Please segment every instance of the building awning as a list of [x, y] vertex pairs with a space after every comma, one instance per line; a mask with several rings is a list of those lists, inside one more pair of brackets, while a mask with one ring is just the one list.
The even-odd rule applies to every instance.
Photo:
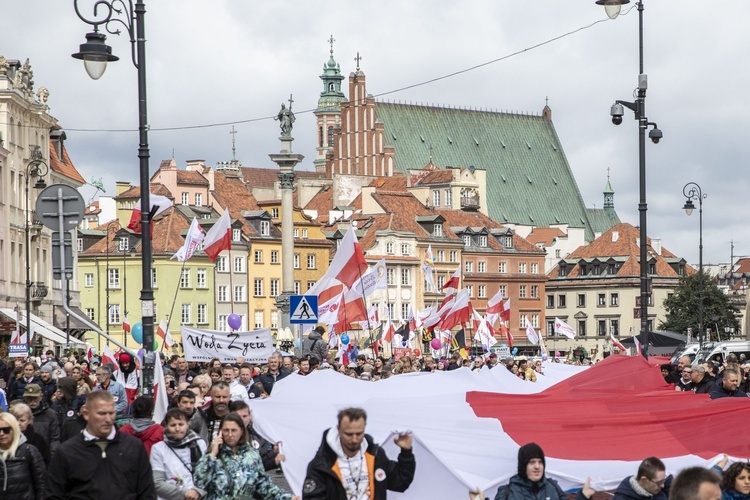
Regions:
[[[54, 305], [54, 311], [53, 320], [54, 326], [64, 332], [66, 327], [67, 320], [66, 316], [67, 314], [63, 306], [59, 305]], [[92, 328], [73, 316], [70, 316], [70, 329], [80, 331], [91, 331]], [[85, 318], [86, 316], [78, 307], [70, 306], [70, 309], [80, 316]]]
[[[31, 314], [32, 331], [57, 344], [66, 345], [66, 336], [65, 332], [59, 329], [35, 315]], [[5, 308], [0, 308], [0, 314], [7, 317], [11, 320], [18, 321], [17, 315], [15, 309]], [[71, 335], [70, 340], [71, 345], [75, 345], [80, 347], [85, 346], [85, 343]], [[25, 314], [21, 314], [21, 326], [23, 330], [26, 327]]]

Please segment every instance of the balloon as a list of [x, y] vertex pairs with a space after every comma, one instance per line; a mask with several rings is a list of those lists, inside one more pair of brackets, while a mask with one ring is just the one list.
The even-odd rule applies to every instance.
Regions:
[[228, 316], [227, 321], [228, 326], [233, 330], [237, 330], [241, 328], [242, 322], [242, 318], [238, 315], [233, 313]]
[[137, 351], [137, 354], [141, 361], [143, 361], [144, 357], [143, 359], [144, 354], [144, 350], [145, 349], [141, 348]]
[[433, 339], [432, 339], [430, 343], [431, 347], [435, 350], [439, 350], [440, 349], [442, 345], [440, 339], [435, 338]]
[[402, 341], [402, 347], [406, 347], [408, 346], [408, 342], [406, 341]]
[[301, 349], [301, 339], [297, 338], [296, 340], [295, 338], [295, 344], [298, 349]]
[[420, 357], [421, 355], [422, 354], [420, 349], [415, 349], [414, 348], [413, 353], [416, 357]]
[[154, 338], [153, 351], [158, 351], [158, 342], [157, 338]]
[[142, 344], [143, 340], [143, 324], [139, 322], [132, 325], [131, 331], [131, 335], [134, 341], [138, 344]]
[[341, 335], [340, 340], [343, 345], [348, 345], [350, 341], [350, 340], [349, 336], [345, 333]]
[[518, 348], [516, 347], [514, 347], [511, 353], [512, 353], [513, 357], [514, 356], [517, 354], [518, 350]]
[[545, 361], [549, 360], [548, 359], [548, 355], [546, 354], [545, 354], [542, 356], [542, 360]]

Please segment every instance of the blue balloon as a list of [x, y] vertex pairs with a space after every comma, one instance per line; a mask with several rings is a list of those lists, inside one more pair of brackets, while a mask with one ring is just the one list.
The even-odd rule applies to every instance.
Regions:
[[514, 356], [517, 354], [518, 350], [518, 348], [516, 347], [514, 347], [511, 353], [512, 353], [513, 357]]
[[131, 330], [131, 335], [134, 341], [138, 344], [142, 344], [143, 340], [143, 326], [141, 322], [133, 324]]
[[406, 341], [402, 341], [402, 347], [406, 347], [408, 346], [408, 342]]
[[350, 340], [349, 336], [345, 333], [346, 334], [341, 335], [340, 340], [343, 345], [348, 345], [350, 341]]

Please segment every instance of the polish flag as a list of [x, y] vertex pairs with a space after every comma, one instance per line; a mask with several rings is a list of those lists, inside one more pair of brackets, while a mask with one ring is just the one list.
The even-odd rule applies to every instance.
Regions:
[[[157, 216], [173, 205], [173, 202], [167, 197], [150, 193], [150, 201], [151, 207], [150, 211], [154, 214], [150, 216], [149, 220], [153, 220]], [[139, 200], [131, 215], [131, 218], [127, 227], [137, 233], [142, 233], [141, 220], [142, 214], [141, 205], [141, 201]], [[153, 232], [153, 224], [151, 228]]]
[[461, 266], [452, 274], [450, 279], [440, 288], [444, 290], [452, 288], [453, 289], [458, 289], [460, 284], [461, 272]]
[[358, 242], [354, 227], [350, 226], [347, 232], [339, 245], [335, 255], [330, 264], [329, 271], [325, 274], [332, 273], [331, 276], [337, 279], [351, 289], [355, 282], [367, 272], [368, 266], [363, 252]]
[[162, 339], [164, 344], [167, 348], [171, 348], [175, 343], [170, 334], [166, 323], [163, 319], [159, 324], [156, 334]]
[[215, 262], [222, 251], [226, 249], [231, 249], [231, 221], [229, 211], [225, 210], [221, 217], [207, 232], [203, 241], [204, 251], [213, 263]]
[[128, 319], [127, 319], [126, 315], [123, 315], [122, 326], [123, 331], [127, 333], [131, 333], [131, 326]]
[[153, 389], [154, 397], [154, 404], [153, 421], [157, 423], [162, 422], [168, 410], [169, 400], [164, 376], [164, 372], [162, 368], [160, 356], [158, 354], [155, 356], [154, 367], [154, 385]]
[[633, 340], [635, 345], [636, 355], [638, 356], [642, 356], [642, 348], [638, 336], [633, 335]]
[[89, 360], [89, 363], [94, 356], [94, 350], [92, 345], [87, 343], [86, 358], [88, 362]]
[[512, 348], [513, 346], [513, 337], [508, 328], [505, 324], [501, 322], [500, 325], [500, 329], [501, 335], [505, 336], [508, 346]]
[[622, 351], [626, 351], [627, 350], [623, 344], [616, 338], [615, 338], [613, 334], [610, 334], [610, 340], [612, 344], [620, 350]]
[[486, 310], [486, 314], [499, 314], [503, 309], [503, 301], [504, 297], [501, 291], [499, 290], [493, 297], [488, 300]]
[[437, 309], [433, 306], [430, 314], [423, 322], [423, 328], [433, 328], [443, 321], [443, 318], [447, 316], [455, 302], [455, 295], [449, 295], [450, 299], [446, 298], [441, 306]]
[[384, 329], [383, 338], [384, 342], [392, 343], [395, 333], [395, 328], [389, 317]]
[[184, 245], [169, 259], [171, 260], [175, 258], [180, 262], [184, 262], [193, 256], [196, 250], [200, 248], [205, 236], [205, 232], [199, 224], [198, 219], [194, 217], [186, 235]]
[[456, 296], [450, 311], [445, 315], [440, 325], [440, 330], [445, 331], [449, 331], [458, 324], [469, 321], [472, 309], [468, 289], [462, 289]]
[[360, 326], [364, 329], [373, 329], [380, 325], [379, 314], [379, 308], [377, 304], [373, 304], [368, 310], [368, 317], [366, 321], [359, 322]]

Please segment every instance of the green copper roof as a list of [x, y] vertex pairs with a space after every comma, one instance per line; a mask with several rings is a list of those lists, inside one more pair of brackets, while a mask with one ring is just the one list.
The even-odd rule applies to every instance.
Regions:
[[554, 224], [566, 223], [573, 227], [585, 227], [587, 240], [591, 241], [604, 223], [597, 215], [595, 225], [591, 220], [553, 125], [546, 117], [488, 111], [378, 102], [376, 109], [377, 119], [384, 123], [385, 143], [394, 147], [396, 169], [405, 174], [408, 169], [422, 169], [430, 159], [440, 167], [473, 167], [487, 171], [488, 214], [499, 223], [514, 223], [544, 227]]
[[603, 208], [604, 209], [586, 208], [589, 223], [593, 232], [602, 234], [607, 231], [613, 226], [621, 222], [618, 216], [614, 210]]

